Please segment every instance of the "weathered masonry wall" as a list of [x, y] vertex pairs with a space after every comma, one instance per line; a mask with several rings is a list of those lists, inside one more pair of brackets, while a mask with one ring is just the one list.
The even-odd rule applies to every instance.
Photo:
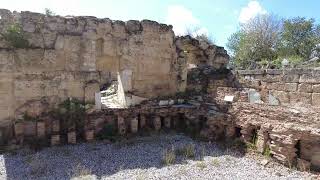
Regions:
[[167, 95], [175, 92], [175, 77], [172, 72], [172, 64], [175, 58], [174, 34], [171, 27], [151, 21], [132, 21], [124, 22], [105, 19], [99, 19], [92, 17], [77, 17], [67, 18], [56, 16], [48, 17], [44, 15], [30, 12], [15, 13], [5, 10], [0, 10], [0, 31], [4, 32], [7, 27], [15, 23], [20, 24], [30, 45], [27, 49], [13, 49], [4, 39], [0, 39], [0, 66], [1, 70], [0, 85], [1, 98], [0, 117], [1, 125], [6, 125], [4, 119], [16, 119], [25, 111], [33, 111], [28, 114], [35, 116], [42, 111], [70, 97], [84, 100], [88, 103], [94, 101], [94, 93], [100, 91], [100, 87], [107, 82], [121, 78], [126, 92], [132, 92], [143, 97], [152, 97], [162, 94]]
[[238, 82], [238, 87], [249, 88], [255, 89], [260, 92], [261, 97], [262, 101], [268, 103], [268, 99], [269, 94], [275, 97], [282, 104], [299, 104], [316, 106], [320, 106], [320, 70], [304, 69], [295, 69], [275, 70], [270, 69], [266, 70], [253, 70], [249, 71], [245, 70], [241, 71], [236, 71], [236, 77]]
[[204, 43], [200, 44], [197, 40], [190, 37], [182, 37], [176, 38], [171, 26], [147, 20], [139, 21], [130, 20], [126, 22], [95, 18], [90, 16], [80, 17], [47, 16], [39, 13], [25, 12], [17, 13], [0, 8], [0, 32], [4, 33], [10, 26], [16, 24], [22, 27], [24, 37], [30, 45], [24, 48], [14, 48], [0, 35], [0, 43], [0, 127], [7, 127], [13, 119], [19, 119], [26, 111], [30, 116], [35, 116], [68, 98], [76, 98], [90, 103], [94, 101], [95, 93], [111, 81], [117, 80], [121, 91], [126, 95], [118, 96], [124, 98], [132, 95], [144, 98], [173, 95], [178, 92], [184, 92], [187, 85], [188, 64], [202, 65], [207, 64], [220, 68], [225, 66], [229, 58], [224, 49]]

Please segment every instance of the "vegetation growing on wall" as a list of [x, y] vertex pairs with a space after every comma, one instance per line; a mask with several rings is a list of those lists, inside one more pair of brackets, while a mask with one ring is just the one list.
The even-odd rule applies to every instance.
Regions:
[[4, 38], [3, 39], [7, 41], [11, 47], [16, 48], [28, 48], [29, 46], [29, 42], [26, 40], [25, 35], [22, 29], [21, 25], [17, 24], [13, 24], [8, 27], [5, 32], [0, 35]]
[[53, 118], [59, 119], [63, 124], [62, 128], [63, 127], [67, 127], [69, 129], [75, 128], [80, 129], [82, 129], [78, 127], [83, 127], [85, 122], [86, 112], [85, 104], [81, 101], [77, 99], [73, 99], [69, 98], [57, 106], [59, 107], [55, 109], [52, 111], [52, 114]]

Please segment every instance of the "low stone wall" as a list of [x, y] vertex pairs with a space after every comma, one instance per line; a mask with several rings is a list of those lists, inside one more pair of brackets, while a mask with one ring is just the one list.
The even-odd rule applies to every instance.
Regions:
[[316, 106], [320, 106], [320, 70], [306, 69], [293, 69], [277, 70], [269, 69], [267, 70], [244, 70], [235, 72], [236, 79], [238, 82], [237, 87], [246, 88], [251, 88], [255, 89], [261, 93], [262, 99], [268, 101], [268, 95], [270, 94], [279, 100], [280, 104], [299, 104]]

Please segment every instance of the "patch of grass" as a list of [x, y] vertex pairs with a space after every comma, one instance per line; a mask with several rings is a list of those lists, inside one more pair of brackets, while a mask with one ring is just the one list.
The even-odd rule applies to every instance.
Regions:
[[211, 160], [211, 165], [215, 167], [221, 166], [220, 165], [220, 161], [216, 158], [215, 158]]
[[166, 149], [163, 154], [162, 161], [163, 164], [166, 165], [171, 165], [175, 163], [176, 157], [174, 147], [170, 148], [172, 149]]
[[256, 151], [257, 149], [256, 145], [253, 143], [246, 143], [245, 145], [247, 150], [251, 150]]
[[198, 168], [202, 170], [206, 168], [208, 166], [203, 162], [198, 162], [196, 165]]
[[207, 153], [204, 147], [202, 145], [200, 155], [200, 160], [203, 161], [205, 156], [207, 155]]
[[93, 174], [92, 173], [91, 169], [89, 169], [84, 166], [80, 163], [77, 164], [77, 165], [73, 167], [72, 172], [71, 178], [72, 177], [81, 177], [85, 176]]
[[226, 161], [230, 162], [231, 160], [231, 158], [227, 156], [225, 159]]
[[190, 144], [186, 145], [181, 148], [176, 149], [175, 153], [177, 154], [175, 155], [182, 156], [183, 156], [187, 158], [194, 158], [195, 156], [195, 145], [193, 144]]
[[264, 156], [270, 158], [272, 154], [271, 155], [271, 150], [269, 146], [268, 146], [264, 149], [263, 154]]

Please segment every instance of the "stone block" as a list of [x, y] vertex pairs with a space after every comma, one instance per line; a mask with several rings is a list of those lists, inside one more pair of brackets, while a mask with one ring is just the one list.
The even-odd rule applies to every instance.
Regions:
[[40, 138], [44, 138], [45, 136], [45, 122], [39, 121], [41, 122], [37, 122], [37, 137]]
[[281, 76], [279, 75], [270, 75], [268, 74], [265, 76], [264, 77], [262, 80], [266, 82], [279, 82], [281, 80]]
[[304, 92], [308, 93], [312, 92], [312, 84], [304, 83], [302, 83], [298, 85], [298, 92]]
[[100, 87], [98, 83], [88, 83], [87, 85], [86, 83], [85, 90], [85, 101], [86, 103], [90, 103], [94, 104], [95, 102], [95, 93], [100, 92]]
[[24, 126], [23, 122], [17, 122], [16, 124], [15, 122], [14, 129], [15, 135], [16, 137], [21, 136], [25, 135], [24, 134]]
[[53, 121], [52, 122], [52, 132], [56, 133], [60, 132], [60, 121], [59, 120], [55, 120]]
[[285, 91], [293, 92], [297, 91], [298, 83], [285, 83]]
[[133, 118], [130, 123], [131, 133], [137, 133], [138, 131], [138, 119], [137, 118]]
[[67, 136], [68, 142], [68, 144], [76, 144], [76, 132], [74, 131], [70, 131], [72, 132], [68, 132]]
[[171, 117], [168, 116], [164, 118], [164, 124], [165, 128], [168, 128], [168, 130], [171, 126]]
[[316, 84], [312, 86], [312, 91], [315, 93], [320, 93], [320, 84]]
[[320, 170], [320, 152], [318, 152], [320, 151], [316, 152], [312, 155], [311, 159], [311, 163], [313, 167], [314, 167], [318, 170]]
[[310, 171], [311, 163], [308, 161], [298, 158], [297, 159], [297, 166], [298, 170], [303, 171], [308, 171], [308, 172]]
[[320, 106], [320, 93], [312, 93], [312, 105], [315, 106]]
[[302, 83], [310, 83], [314, 84], [316, 83], [320, 83], [320, 75], [318, 74], [316, 75], [304, 74], [302, 75], [301, 76], [299, 82]]
[[225, 130], [225, 135], [227, 138], [231, 138], [235, 137], [236, 133], [236, 128], [232, 126], [227, 126]]
[[86, 130], [85, 133], [85, 140], [88, 142], [90, 142], [94, 140], [94, 130]]
[[275, 75], [279, 75], [283, 73], [283, 70], [279, 69], [266, 69], [266, 74]]
[[118, 117], [117, 123], [118, 127], [118, 132], [120, 135], [124, 135], [126, 132], [126, 125], [123, 117], [119, 116]]
[[161, 120], [160, 116], [155, 116], [153, 119], [153, 125], [155, 130], [158, 131], [161, 129]]
[[294, 83], [298, 83], [299, 81], [300, 75], [296, 74], [286, 74], [282, 76], [281, 80], [285, 82]]
[[35, 137], [37, 132], [37, 129], [36, 122], [32, 121], [25, 121], [24, 124], [24, 135], [26, 136], [30, 136]]
[[59, 145], [60, 143], [60, 135], [59, 134], [57, 135], [51, 135], [51, 146]]
[[280, 102], [280, 104], [285, 104], [289, 103], [289, 94], [287, 92], [283, 91], [270, 91], [271, 94], [277, 98]]
[[143, 128], [145, 128], [146, 124], [146, 119], [145, 115], [142, 115], [141, 113], [140, 118], [140, 126], [141, 130]]
[[295, 92], [290, 92], [289, 94], [290, 104], [294, 104], [298, 103], [305, 104], [311, 104], [312, 102], [312, 93]]
[[275, 83], [268, 83], [267, 85], [267, 89], [272, 90], [282, 91], [286, 91], [286, 89], [288, 85], [284, 83], [277, 82]]

